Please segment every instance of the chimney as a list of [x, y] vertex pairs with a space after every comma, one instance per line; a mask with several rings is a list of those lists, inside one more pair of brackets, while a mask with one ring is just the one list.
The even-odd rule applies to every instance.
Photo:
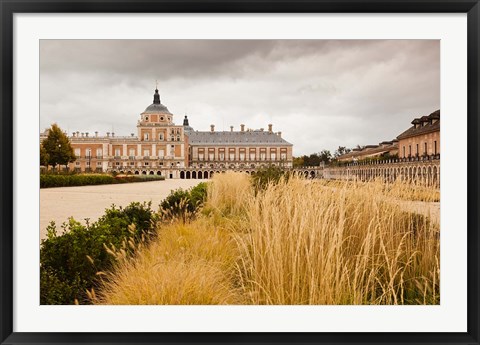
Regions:
[[110, 137], [110, 132], [107, 132], [107, 137]]
[[82, 139], [84, 137], [84, 133], [82, 131], [81, 135]]
[[95, 131], [95, 137], [98, 137], [98, 131]]
[[272, 126], [274, 126], [272, 124], [268, 124], [268, 130], [271, 134], [272, 130]]
[[86, 137], [89, 137], [89, 132], [87, 132], [85, 133]]
[[76, 133], [77, 132], [73, 132], [72, 135], [72, 137], [75, 137]]
[[79, 137], [79, 133], [81, 132], [77, 131], [76, 132], [76, 137]]
[[134, 133], [131, 133], [131, 137], [134, 137]]
[[245, 128], [245, 125], [243, 124], [239, 125], [241, 126], [241, 132], [244, 132]]
[[230, 131], [233, 132], [233, 128], [235, 127], [231, 126], [230, 127]]
[[113, 132], [112, 132], [112, 134], [111, 132], [112, 136], [113, 138], [115, 133]]
[[212, 124], [210, 125], [211, 129], [212, 134], [214, 131], [215, 126]]
[[281, 138], [282, 132], [279, 132], [277, 133], [280, 138]]

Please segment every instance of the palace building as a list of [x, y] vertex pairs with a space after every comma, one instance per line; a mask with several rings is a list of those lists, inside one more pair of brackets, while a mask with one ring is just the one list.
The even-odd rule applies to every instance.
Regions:
[[361, 148], [356, 148], [348, 153], [338, 157], [338, 160], [345, 162], [356, 161], [371, 158], [383, 158], [387, 159], [393, 156], [403, 159], [435, 158], [439, 158], [440, 152], [440, 110], [437, 110], [428, 115], [413, 119], [412, 126], [397, 136], [397, 138], [390, 141], [386, 141], [382, 142], [377, 145], [368, 145]]
[[[274, 133], [270, 123], [267, 130], [261, 129], [246, 129], [244, 124], [240, 124], [240, 131], [235, 131], [231, 125], [230, 131], [215, 131], [215, 125], [211, 125], [210, 131], [196, 131], [189, 124], [189, 120], [186, 115], [181, 126], [174, 123], [174, 115], [161, 102], [159, 92], [156, 88], [152, 102], [140, 115], [137, 125], [137, 135], [125, 136], [116, 136], [108, 131], [104, 137], [97, 132], [93, 134], [86, 132], [75, 132], [68, 136], [77, 158], [68, 168], [80, 172], [115, 172], [128, 174], [161, 175], [167, 178], [206, 178], [217, 172], [232, 170], [252, 172], [259, 168], [271, 165], [292, 169], [292, 144], [283, 139], [280, 132]], [[48, 134], [48, 129], [40, 135], [41, 142]]]
[[400, 158], [408, 158], [434, 156], [440, 156], [440, 110], [436, 110], [427, 116], [416, 118], [411, 122], [412, 126], [398, 136], [400, 150], [399, 155]]

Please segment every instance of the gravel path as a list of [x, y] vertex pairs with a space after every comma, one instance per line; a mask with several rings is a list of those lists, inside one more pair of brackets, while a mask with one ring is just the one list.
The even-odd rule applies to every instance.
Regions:
[[152, 201], [152, 208], [156, 209], [162, 200], [169, 194], [171, 190], [179, 188], [187, 189], [205, 180], [186, 180], [175, 179], [171, 180], [120, 184], [92, 186], [50, 188], [40, 190], [40, 240], [46, 237], [46, 228], [50, 221], [54, 220], [57, 226], [57, 230], [61, 230], [60, 225], [70, 217], [74, 217], [78, 221], [85, 224], [85, 218], [89, 218], [89, 222], [92, 223], [104, 214], [104, 210], [114, 204], [117, 206], [126, 206], [134, 201]]

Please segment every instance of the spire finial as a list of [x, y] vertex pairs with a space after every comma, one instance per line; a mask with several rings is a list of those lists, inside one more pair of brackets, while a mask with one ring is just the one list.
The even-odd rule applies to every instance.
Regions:
[[155, 90], [153, 103], [155, 104], [159, 104], [161, 103], [160, 100], [160, 96], [158, 90], [158, 82], [156, 79], [156, 88]]
[[156, 80], [156, 90], [158, 90], [158, 80]]

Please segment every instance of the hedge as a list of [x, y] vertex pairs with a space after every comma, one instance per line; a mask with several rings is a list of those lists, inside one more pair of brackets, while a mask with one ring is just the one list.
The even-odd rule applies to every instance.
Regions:
[[160, 180], [164, 180], [166, 178], [162, 176], [145, 177], [135, 176], [116, 176], [116, 177], [106, 174], [79, 174], [75, 175], [67, 174], [40, 174], [40, 188], [62, 187], [73, 186], [99, 185], [106, 184], [124, 183], [141, 182]]

